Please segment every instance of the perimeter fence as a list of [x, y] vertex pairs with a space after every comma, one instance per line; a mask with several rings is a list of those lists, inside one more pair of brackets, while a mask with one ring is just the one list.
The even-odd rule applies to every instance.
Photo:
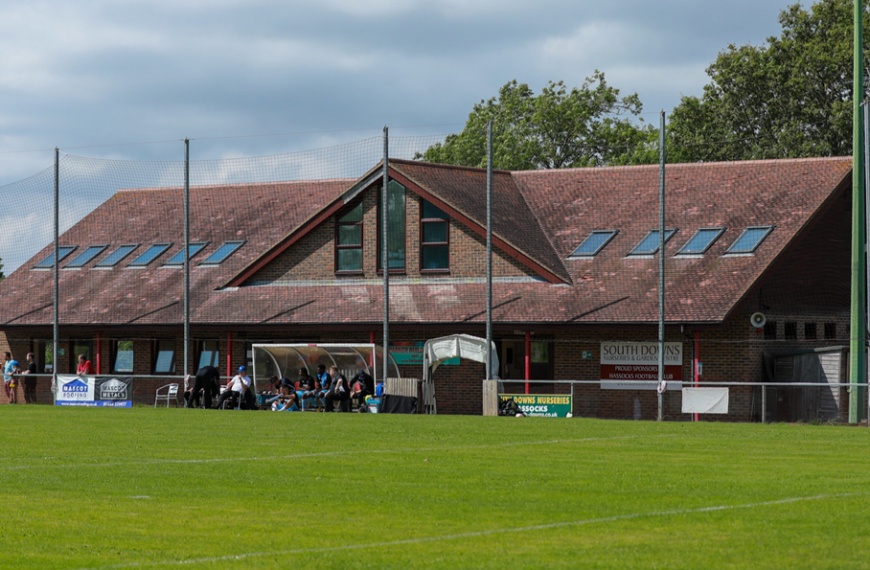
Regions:
[[[375, 180], [386, 150], [383, 136], [311, 151], [242, 158], [196, 160], [197, 141], [174, 143], [179, 160], [160, 161], [96, 158], [57, 152], [56, 163], [21, 181], [0, 186], [4, 209], [0, 251], [6, 277], [0, 287], [0, 322], [6, 347], [21, 364], [26, 353], [34, 352], [38, 372], [75, 373], [77, 355], [84, 354], [98, 373], [177, 378], [207, 364], [220, 366], [224, 374], [249, 359], [254, 342], [381, 342], [383, 332], [377, 320], [358, 321], [359, 307], [382, 304], [384, 292], [376, 292], [381, 273], [375, 266], [362, 278], [335, 275], [331, 242], [361, 232], [372, 245], [335, 253], [335, 257], [375, 256], [380, 244], [372, 231], [359, 229], [351, 211], [335, 210], [320, 220], [324, 206], [365, 179]], [[762, 187], [741, 195], [740, 188], [791, 177], [801, 181], [804, 165], [780, 161], [739, 171], [729, 162], [698, 168], [668, 164], [666, 231], [665, 342], [679, 344], [681, 356], [671, 379], [692, 382], [696, 376], [711, 387], [731, 378], [747, 378], [747, 384], [732, 387], [739, 416], [756, 421], [763, 406], [806, 388], [799, 384], [808, 374], [823, 375], [830, 386], [843, 386], [850, 335], [848, 281], [850, 229], [840, 222], [849, 199], [808, 181], [784, 194], [768, 195]], [[601, 275], [627, 275], [618, 287], [628, 291], [631, 281], [657, 272], [659, 165], [635, 168], [590, 168], [584, 180], [523, 197], [542, 218], [535, 221], [575, 286], [587, 284], [582, 292], [561, 307], [536, 306], [523, 293], [542, 282], [503, 255], [492, 302], [501, 377], [591, 378], [577, 385], [576, 416], [635, 417], [638, 401], [643, 419], [655, 394], [648, 390], [600, 390], [603, 367], [602, 353], [619, 343], [654, 344], [657, 314], [636, 307], [657, 292], [657, 285], [625, 295], [595, 284]], [[481, 248], [456, 251], [472, 270], [467, 274], [427, 275], [431, 297], [462, 300], [458, 319], [433, 325], [419, 320], [422, 301], [409, 292], [424, 281], [419, 275], [395, 275], [388, 299], [393, 311], [389, 341], [404, 376], [418, 376], [423, 344], [432, 337], [461, 331], [484, 336], [487, 308]], [[725, 311], [713, 291], [756, 276], [747, 274], [754, 254], [726, 254], [749, 237], [774, 252], [787, 246], [781, 235], [799, 235], [801, 252], [768, 274], [763, 288], [746, 284], [745, 314], [721, 323]], [[445, 139], [443, 135], [389, 138], [389, 159], [408, 160]], [[475, 221], [468, 211], [450, 227], [449, 245], [484, 241], [461, 227]], [[613, 257], [604, 263], [575, 253], [588, 237], [598, 237]], [[295, 239], [296, 227], [322, 222], [324, 231], [310, 233], [291, 250], [268, 256], [279, 245]], [[816, 228], [792, 227], [807, 208], [819, 208]], [[506, 317], [512, 309], [529, 304], [523, 310], [550, 315], [520, 322]], [[281, 270], [260, 267], [255, 276], [244, 274], [263, 254]], [[668, 417], [681, 418], [679, 397], [666, 393]], [[496, 211], [494, 224], [514, 223], [515, 211]], [[727, 281], [710, 278], [714, 267], [728, 264]], [[189, 266], [190, 295], [185, 303], [184, 264]], [[317, 307], [326, 320], [299, 319]], [[692, 319], [670, 319], [692, 305]], [[329, 267], [312, 262], [312, 254], [329, 257]], [[625, 321], [595, 319], [607, 311]], [[370, 200], [365, 215], [377, 216], [377, 205]], [[649, 381], [650, 369], [632, 371]], [[334, 294], [323, 295], [323, 284], [334, 286]], [[790, 417], [814, 418], [813, 414], [793, 412]], [[181, 333], [188, 311], [189, 336]], [[409, 243], [419, 236], [409, 224]], [[243, 287], [234, 277], [247, 275]], [[185, 208], [184, 187], [191, 191]]]
[[[814, 382], [705, 382], [697, 384], [669, 382], [662, 394], [663, 419], [667, 421], [729, 421], [771, 423], [777, 422], [794, 423], [845, 424], [850, 420], [844, 409], [851, 389], [868, 387], [867, 382], [859, 385], [821, 380]], [[545, 402], [550, 395], [570, 396], [569, 411], [573, 417], [654, 420], [658, 417], [656, 387], [639, 390], [616, 382], [596, 380], [531, 380], [498, 382], [499, 395], [502, 399], [513, 398], [519, 400], [520, 409], [535, 405], [538, 398]], [[553, 410], [543, 410], [531, 410], [531, 415], [547, 415]], [[864, 414], [870, 412], [870, 402], [864, 402]]]

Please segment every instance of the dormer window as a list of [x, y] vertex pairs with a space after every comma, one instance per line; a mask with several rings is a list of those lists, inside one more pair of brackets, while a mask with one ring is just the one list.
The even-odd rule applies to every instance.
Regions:
[[[164, 265], [169, 266], [183, 266], [184, 262], [184, 248], [183, 248], [170, 258]], [[207, 242], [200, 242], [196, 243], [190, 243], [188, 249], [188, 259], [192, 258], [203, 249], [207, 246]]]
[[94, 266], [97, 268], [103, 268], [114, 267], [119, 263], [137, 248], [139, 244], [128, 244], [120, 246], [110, 254], [100, 261]]
[[773, 226], [758, 226], [747, 228], [735, 242], [731, 246], [726, 252], [726, 254], [749, 254], [754, 252], [762, 242], [773, 230]]
[[570, 257], [594, 257], [615, 237], [618, 232], [617, 230], [595, 230], [571, 253]]
[[70, 261], [64, 268], [81, 268], [96, 257], [98, 255], [107, 248], [107, 245], [100, 245], [96, 246], [90, 246]]
[[203, 261], [199, 265], [218, 265], [220, 264], [236, 252], [246, 242], [242, 240], [243, 241], [228, 241], [223, 244]]
[[[46, 269], [54, 267], [55, 262], [54, 251], [52, 251], [47, 257], [34, 266], [35, 269]], [[74, 251], [78, 246], [60, 246], [58, 249], [59, 256], [58, 257], [60, 261], [61, 261]]]
[[131, 262], [128, 266], [129, 267], [139, 268], [147, 266], [165, 252], [173, 244], [169, 243], [162, 243], [153, 245]]
[[719, 237], [724, 232], [724, 228], [703, 228], [698, 230], [690, 240], [678, 251], [677, 255], [700, 255], [706, 252]]
[[[658, 252], [661, 240], [659, 230], [651, 230], [647, 235], [629, 254], [631, 256], [651, 256]], [[676, 233], [676, 229], [665, 229], [665, 243]]]

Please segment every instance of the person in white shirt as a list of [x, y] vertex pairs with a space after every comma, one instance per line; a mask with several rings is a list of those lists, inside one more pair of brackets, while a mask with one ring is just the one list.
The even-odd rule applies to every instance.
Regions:
[[238, 370], [238, 374], [231, 379], [227, 385], [227, 389], [220, 396], [217, 403], [217, 408], [221, 409], [227, 399], [234, 396], [241, 398], [242, 402], [245, 403], [248, 409], [253, 409], [252, 403], [252, 399], [249, 389], [251, 385], [251, 378], [247, 376], [246, 365], [241, 365]]

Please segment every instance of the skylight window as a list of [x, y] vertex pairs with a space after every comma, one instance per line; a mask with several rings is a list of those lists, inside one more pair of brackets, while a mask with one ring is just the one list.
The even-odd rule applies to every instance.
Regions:
[[616, 230], [595, 230], [571, 253], [570, 257], [591, 257], [597, 255], [615, 236], [619, 232]]
[[699, 255], [706, 252], [724, 231], [724, 228], [703, 228], [698, 230], [690, 240], [678, 251], [678, 255]]
[[127, 267], [145, 267], [166, 251], [173, 244], [169, 243], [162, 243], [153, 245], [131, 262]]
[[726, 252], [726, 254], [744, 254], [753, 253], [773, 229], [773, 226], [748, 227], [735, 242], [731, 246]]
[[[54, 251], [52, 251], [46, 258], [34, 266], [34, 268], [44, 269], [45, 268], [52, 268], [55, 262]], [[78, 246], [61, 246], [58, 248], [59, 254], [59, 260], [61, 261], [74, 251]]]
[[126, 245], [121, 245], [114, 251], [95, 265], [96, 268], [114, 267], [131, 253], [138, 247], [138, 244], [128, 244]]
[[[184, 263], [184, 248], [183, 248], [170, 258], [165, 264], [168, 266], [182, 266]], [[190, 243], [188, 249], [189, 258], [192, 258], [204, 248], [205, 248], [208, 242], [198, 242], [194, 243]]]
[[223, 262], [238, 250], [246, 241], [228, 241], [223, 244], [203, 261], [200, 265], [217, 265]]
[[[653, 255], [658, 251], [660, 243], [660, 235], [659, 230], [651, 230], [647, 235], [629, 254], [630, 256], [647, 255]], [[665, 229], [665, 243], [676, 233], [676, 229]]]
[[107, 248], [107, 245], [100, 245], [96, 246], [90, 246], [70, 261], [66, 266], [66, 268], [81, 268], [96, 257], [98, 255]]

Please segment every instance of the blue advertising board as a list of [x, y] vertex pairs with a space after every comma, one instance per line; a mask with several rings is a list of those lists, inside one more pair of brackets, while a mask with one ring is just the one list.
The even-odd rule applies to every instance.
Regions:
[[132, 377], [96, 376], [84, 376], [58, 375], [58, 383], [55, 398], [55, 405], [62, 406], [126, 407], [132, 407]]

